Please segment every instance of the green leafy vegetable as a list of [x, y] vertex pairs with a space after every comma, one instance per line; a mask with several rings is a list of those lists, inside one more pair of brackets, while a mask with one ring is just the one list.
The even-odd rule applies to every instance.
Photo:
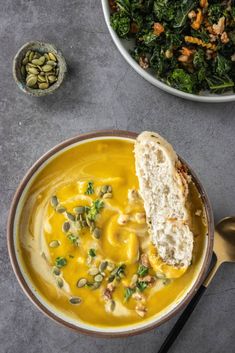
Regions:
[[55, 261], [55, 265], [57, 268], [61, 268], [65, 266], [66, 264], [67, 266], [67, 262], [66, 258], [62, 257], [57, 257]]
[[130, 26], [131, 22], [129, 16], [124, 13], [120, 12], [115, 12], [111, 17], [111, 24], [112, 28], [116, 31], [119, 37], [124, 38], [126, 37], [130, 30]]
[[94, 185], [93, 181], [89, 181], [88, 184], [87, 189], [85, 193], [85, 194], [90, 195], [94, 194], [95, 190], [94, 189]]
[[76, 246], [80, 245], [79, 244], [79, 237], [71, 233], [67, 236], [67, 237], [72, 244]]
[[172, 73], [168, 78], [168, 82], [169, 82], [171, 86], [185, 92], [189, 93], [193, 93], [194, 89], [194, 83], [192, 75], [191, 75], [184, 70], [182, 69], [175, 69]]
[[188, 17], [188, 13], [192, 10], [197, 3], [199, 1], [191, 0], [183, 0], [179, 2], [181, 3], [176, 4], [178, 9], [175, 16], [174, 21], [173, 27], [175, 28], [179, 28], [184, 26], [186, 21]]
[[218, 76], [222, 77], [228, 73], [230, 71], [231, 67], [231, 62], [224, 57], [222, 55], [218, 54], [216, 59], [215, 62], [215, 71]]

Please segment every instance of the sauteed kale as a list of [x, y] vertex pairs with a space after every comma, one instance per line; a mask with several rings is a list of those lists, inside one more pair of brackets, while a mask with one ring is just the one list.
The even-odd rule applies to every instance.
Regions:
[[134, 38], [135, 46], [131, 53], [133, 57], [143, 69], [151, 68], [160, 80], [175, 88], [188, 93], [198, 93], [203, 90], [208, 90], [212, 93], [222, 93], [228, 90], [234, 90], [235, 84], [235, 1], [230, 0], [224, 1], [196, 0], [109, 0], [111, 11], [111, 25], [119, 37], [128, 39]]

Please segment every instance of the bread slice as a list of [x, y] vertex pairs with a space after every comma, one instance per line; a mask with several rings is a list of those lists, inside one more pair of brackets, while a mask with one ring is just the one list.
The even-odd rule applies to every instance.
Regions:
[[188, 192], [189, 177], [172, 147], [168, 142], [156, 133], [146, 131], [140, 134], [137, 138], [134, 151], [135, 155], [136, 171], [139, 181], [140, 193], [143, 198], [151, 239], [156, 248], [159, 255], [165, 263], [178, 267], [187, 267], [191, 264], [193, 245], [193, 234], [188, 225], [189, 213], [186, 207], [186, 203]]

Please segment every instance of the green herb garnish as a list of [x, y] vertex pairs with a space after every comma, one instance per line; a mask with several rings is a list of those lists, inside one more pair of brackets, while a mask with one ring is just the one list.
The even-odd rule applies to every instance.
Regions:
[[137, 290], [140, 290], [138, 291], [143, 292], [148, 286], [148, 284], [146, 282], [142, 281], [138, 281], [136, 285]]
[[91, 257], [95, 257], [96, 256], [96, 252], [95, 249], [91, 248], [92, 249], [89, 249], [88, 253]]
[[148, 274], [148, 269], [149, 271], [148, 267], [146, 267], [143, 265], [139, 265], [139, 267], [137, 273], [140, 277], [143, 277]]
[[55, 261], [55, 265], [57, 268], [61, 268], [65, 266], [66, 264], [67, 266], [67, 262], [66, 258], [62, 257], [57, 257]]
[[100, 212], [104, 206], [104, 202], [102, 200], [98, 199], [94, 201], [93, 200], [91, 207], [86, 207], [87, 216], [89, 220], [94, 221], [96, 221], [95, 220], [97, 216]]
[[94, 194], [95, 190], [94, 189], [94, 185], [93, 181], [89, 181], [88, 184], [87, 189], [85, 193], [86, 195], [90, 195]]
[[67, 237], [72, 244], [78, 246], [79, 244], [79, 237], [71, 233], [67, 236]]
[[125, 301], [128, 301], [131, 297], [135, 291], [135, 289], [128, 287], [126, 287], [124, 291], [124, 295]]

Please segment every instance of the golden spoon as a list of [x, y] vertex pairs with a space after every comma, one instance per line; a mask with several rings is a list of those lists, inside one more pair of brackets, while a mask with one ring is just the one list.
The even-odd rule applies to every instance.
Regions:
[[219, 222], [215, 228], [214, 241], [214, 246], [213, 250], [216, 257], [216, 261], [214, 265], [208, 274], [203, 284], [198, 290], [193, 298], [187, 306], [175, 324], [163, 343], [158, 352], [159, 353], [167, 353], [174, 342], [190, 316], [200, 299], [203, 294], [215, 275], [220, 266], [225, 262], [235, 262], [235, 216], [231, 217], [227, 217], [223, 219]]

